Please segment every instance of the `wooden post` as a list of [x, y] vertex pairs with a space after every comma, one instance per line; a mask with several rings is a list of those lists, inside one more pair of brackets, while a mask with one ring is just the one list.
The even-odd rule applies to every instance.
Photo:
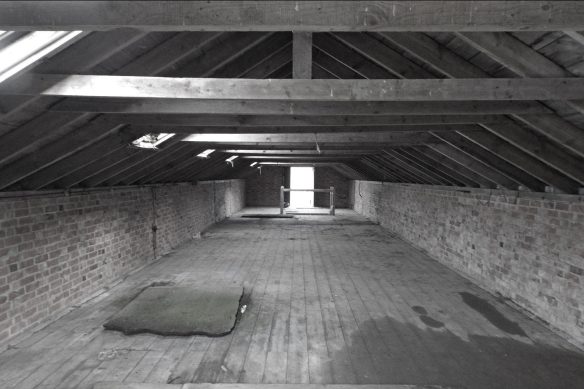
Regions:
[[330, 214], [334, 216], [335, 214], [335, 191], [334, 186], [331, 186], [330, 189]]
[[312, 33], [308, 32], [294, 32], [293, 35], [293, 79], [312, 79]]
[[284, 186], [281, 186], [280, 189], [280, 215], [283, 215], [284, 213]]

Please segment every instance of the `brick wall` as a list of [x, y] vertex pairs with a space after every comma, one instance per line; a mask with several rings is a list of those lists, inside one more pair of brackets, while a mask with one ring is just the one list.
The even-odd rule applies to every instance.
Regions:
[[[349, 208], [349, 196], [350, 180], [332, 168], [328, 167], [315, 167], [315, 188], [329, 188], [334, 185], [335, 189], [335, 208]], [[315, 193], [315, 207], [329, 207], [330, 205], [329, 193]]]
[[13, 337], [61, 315], [70, 307], [96, 294], [99, 290], [123, 276], [161, 256], [215, 222], [240, 209], [244, 203], [245, 183], [240, 180], [213, 182], [203, 182], [196, 185], [182, 185], [73, 192], [66, 196], [61, 192], [42, 192], [28, 193], [26, 197], [10, 197], [18, 194], [2, 193], [0, 197], [0, 347], [6, 346]]
[[[279, 207], [280, 197], [280, 186], [289, 187], [289, 167], [277, 166], [263, 166], [261, 170], [261, 174], [255, 173], [246, 179], [246, 206], [269, 207]], [[288, 201], [288, 193], [286, 193], [286, 201]]]
[[[257, 173], [246, 179], [246, 206], [253, 206], [279, 207], [279, 195], [280, 186], [284, 185], [286, 187], [290, 187], [289, 167], [275, 166], [263, 166], [261, 175]], [[317, 167], [315, 170], [315, 188], [328, 188], [331, 186], [335, 186], [337, 208], [346, 208], [350, 206], [349, 198], [350, 186], [350, 180], [333, 169], [326, 167]], [[315, 193], [315, 206], [320, 207], [330, 207], [329, 194]], [[285, 201], [289, 201], [289, 193], [285, 193]]]
[[417, 185], [383, 184], [375, 182], [353, 181], [350, 198], [355, 210], [369, 217], [423, 250], [436, 259], [472, 279], [482, 287], [512, 299], [515, 303], [546, 321], [582, 346], [584, 342], [584, 201], [583, 196], [503, 191], [467, 190]]

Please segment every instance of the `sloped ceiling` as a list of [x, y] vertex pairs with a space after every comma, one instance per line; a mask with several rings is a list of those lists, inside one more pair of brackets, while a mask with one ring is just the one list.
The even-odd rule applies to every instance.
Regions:
[[[136, 106], [135, 102], [112, 99], [9, 95], [0, 95], [0, 190], [27, 190], [167, 183], [241, 177], [256, 173], [252, 162], [328, 163], [349, 177], [422, 184], [515, 189], [577, 193], [584, 185], [584, 101], [481, 101], [402, 104], [376, 112], [360, 111], [357, 104], [347, 106], [346, 111], [316, 113], [308, 105], [293, 112], [253, 111], [244, 103], [237, 112], [197, 113], [157, 109], [158, 102]], [[312, 35], [312, 79], [406, 79], [583, 77], [584, 71], [584, 40], [578, 32], [520, 32], [319, 32]], [[146, 32], [130, 29], [116, 29], [89, 33], [57, 53], [34, 64], [28, 71], [43, 74], [66, 74], [273, 79], [292, 78], [292, 32]], [[183, 142], [186, 134], [207, 134], [234, 133], [303, 134], [302, 141]], [[155, 150], [131, 148], [130, 142], [147, 133], [178, 133]], [[204, 149], [216, 149], [206, 160], [196, 156]], [[14, 44], [27, 35], [21, 31], [3, 47]], [[233, 166], [224, 160], [238, 154]], [[365, 137], [349, 137], [349, 133], [365, 133]]]

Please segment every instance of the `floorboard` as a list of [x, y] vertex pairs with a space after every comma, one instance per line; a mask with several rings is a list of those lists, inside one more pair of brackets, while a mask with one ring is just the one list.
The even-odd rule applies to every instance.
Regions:
[[[260, 384], [392, 384], [453, 386], [482, 389], [501, 387], [523, 388], [584, 387], [584, 354], [539, 323], [529, 318], [383, 229], [351, 211], [338, 209], [337, 216], [296, 215], [293, 219], [264, 219], [242, 218], [238, 214], [208, 230], [201, 238], [188, 242], [160, 260], [135, 273], [103, 294], [73, 309], [70, 313], [39, 331], [22, 338], [9, 349], [0, 354], [0, 387], [9, 389], [90, 388], [99, 381], [160, 384], [207, 383]], [[243, 285], [245, 310], [232, 333], [224, 337], [168, 337], [146, 334], [128, 336], [101, 328], [104, 322], [123, 307], [143, 288], [155, 282], [181, 285], [230, 284]], [[472, 307], [462, 298], [463, 294], [481, 299], [523, 330], [526, 336], [509, 332], [492, 324], [483, 312]], [[246, 209], [243, 213], [264, 213], [278, 210]]]

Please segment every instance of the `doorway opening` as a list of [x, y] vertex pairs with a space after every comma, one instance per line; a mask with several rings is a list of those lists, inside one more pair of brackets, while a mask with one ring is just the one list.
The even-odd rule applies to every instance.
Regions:
[[[314, 167], [290, 167], [290, 189], [307, 189], [314, 190]], [[310, 208], [314, 207], [314, 192], [310, 191], [292, 191], [290, 194], [290, 208], [300, 209], [303, 208]]]

